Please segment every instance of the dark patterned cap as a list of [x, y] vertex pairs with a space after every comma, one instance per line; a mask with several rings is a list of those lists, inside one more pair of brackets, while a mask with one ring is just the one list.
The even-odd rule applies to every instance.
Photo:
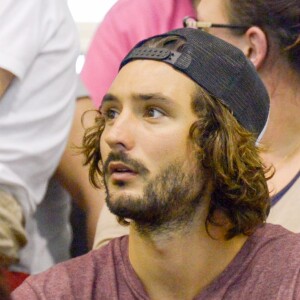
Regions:
[[[241, 125], [248, 130], [258, 136], [258, 140], [261, 138], [266, 126], [269, 114], [269, 97], [265, 87], [251, 62], [244, 56], [243, 52], [230, 44], [212, 35], [200, 30], [189, 28], [182, 28], [146, 39], [137, 44], [121, 62], [120, 69], [132, 60], [143, 59], [147, 59], [161, 61], [170, 64], [177, 70], [185, 74], [212, 95], [224, 104], [230, 110]], [[150, 48], [142, 45], [154, 38], [163, 37], [178, 36], [186, 40], [180, 52], [174, 51], [164, 48]]]

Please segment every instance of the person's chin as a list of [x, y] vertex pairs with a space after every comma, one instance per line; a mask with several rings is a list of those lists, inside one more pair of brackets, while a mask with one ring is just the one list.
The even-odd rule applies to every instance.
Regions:
[[135, 201], [135, 199], [141, 199], [142, 195], [142, 191], [139, 191], [131, 187], [121, 186], [123, 187], [116, 186], [114, 186], [108, 189], [109, 200], [112, 202], [121, 201]]
[[108, 185], [107, 185], [109, 192], [113, 193], [117, 192], [128, 193], [139, 193], [140, 189], [141, 191], [141, 186], [143, 183], [135, 177], [130, 177], [124, 179], [119, 179], [112, 178], [114, 177], [109, 178]]
[[127, 218], [132, 219], [134, 215], [135, 217], [136, 212], [135, 212], [139, 205], [142, 200], [142, 198], [141, 193], [137, 193], [136, 191], [118, 190], [119, 191], [111, 191], [107, 193], [106, 202], [109, 209], [112, 213], [118, 216], [123, 218]]

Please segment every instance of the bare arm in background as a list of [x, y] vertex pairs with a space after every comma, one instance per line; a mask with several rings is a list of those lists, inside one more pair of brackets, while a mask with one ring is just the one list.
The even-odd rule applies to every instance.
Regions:
[[14, 75], [10, 72], [4, 69], [0, 68], [0, 99], [3, 96], [6, 90], [14, 77]]
[[[104, 202], [104, 191], [94, 188], [89, 181], [88, 172], [88, 167], [83, 167], [83, 157], [76, 148], [76, 146], [81, 146], [84, 129], [81, 122], [81, 118], [84, 112], [90, 110], [96, 110], [89, 97], [86, 97], [77, 99], [76, 106], [76, 110], [67, 146], [65, 151], [62, 157], [58, 168], [56, 172], [56, 176], [65, 189], [69, 191], [73, 199], [84, 212], [85, 210], [87, 217], [87, 229], [88, 245], [90, 249], [92, 247], [96, 229], [99, 214]], [[89, 127], [94, 121], [95, 113], [91, 111], [84, 116], [84, 126]]]

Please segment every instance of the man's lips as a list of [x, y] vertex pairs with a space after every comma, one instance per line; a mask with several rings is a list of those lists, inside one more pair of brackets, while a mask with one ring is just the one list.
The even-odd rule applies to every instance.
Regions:
[[131, 168], [125, 164], [121, 163], [112, 163], [114, 162], [110, 163], [108, 167], [109, 173], [109, 174], [113, 180], [129, 180], [133, 177], [137, 175], [137, 172], [132, 168]]

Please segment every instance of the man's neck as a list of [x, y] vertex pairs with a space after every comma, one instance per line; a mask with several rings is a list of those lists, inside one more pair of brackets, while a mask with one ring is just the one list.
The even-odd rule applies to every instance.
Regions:
[[234, 238], [228, 241], [217, 239], [213, 239], [207, 234], [204, 223], [194, 222], [189, 225], [188, 229], [178, 232], [143, 235], [131, 224], [129, 239], [129, 259], [135, 271], [142, 282], [149, 296], [152, 300], [161, 299], [192, 299], [196, 296], [218, 276], [230, 263], [242, 247], [247, 239], [245, 236]]

